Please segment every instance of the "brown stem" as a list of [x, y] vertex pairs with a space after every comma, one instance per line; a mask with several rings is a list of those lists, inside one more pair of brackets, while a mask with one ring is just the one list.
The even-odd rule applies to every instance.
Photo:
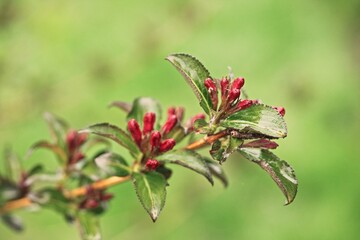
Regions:
[[[130, 176], [122, 177], [113, 176], [103, 180], [100, 180], [90, 185], [77, 188], [70, 191], [68, 191], [64, 192], [64, 195], [68, 198], [73, 198], [85, 195], [87, 192], [89, 188], [96, 190], [100, 190], [105, 189], [111, 186], [119, 184], [127, 181], [130, 180]], [[0, 214], [3, 214], [9, 212], [13, 210], [30, 206], [32, 202], [29, 197], [23, 197], [25, 198], [18, 199], [5, 203], [5, 205], [0, 208]]]
[[205, 145], [210, 144], [219, 139], [229, 134], [228, 133], [226, 130], [225, 130], [216, 134], [208, 136], [206, 136], [203, 138], [185, 147], [185, 149], [189, 150], [193, 150], [198, 149], [205, 146]]

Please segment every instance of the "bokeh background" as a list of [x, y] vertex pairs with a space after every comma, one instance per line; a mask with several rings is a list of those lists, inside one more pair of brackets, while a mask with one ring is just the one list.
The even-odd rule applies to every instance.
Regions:
[[[137, 96], [151, 96], [158, 99], [164, 106], [181, 105], [186, 107], [189, 116], [201, 111], [194, 95], [183, 79], [163, 57], [174, 52], [190, 53], [200, 59], [214, 76], [220, 77], [228, 73], [227, 67], [231, 66], [235, 74], [246, 77], [246, 89], [252, 98], [259, 98], [269, 105], [284, 105], [290, 135], [284, 140], [279, 140], [280, 147], [275, 153], [295, 167], [299, 182], [299, 192], [296, 201], [289, 206], [283, 207], [284, 198], [267, 174], [255, 165], [234, 155], [225, 165], [231, 185], [225, 190], [218, 181], [213, 188], [202, 178], [185, 169], [177, 168], [171, 180], [166, 205], [157, 223], [153, 224], [138, 202], [130, 184], [119, 185], [111, 189], [117, 196], [110, 204], [110, 210], [101, 220], [105, 240], [131, 239], [358, 239], [360, 235], [360, 152], [359, 148], [360, 124], [360, 1], [306, 0], [208, 1], [204, 0], [146, 1], [0, 0], [0, 147], [10, 143], [19, 155], [23, 156], [30, 145], [36, 140], [49, 138], [46, 125], [42, 120], [42, 112], [49, 111], [65, 118], [77, 129], [93, 123], [106, 121], [125, 126], [124, 114], [115, 109], [108, 109], [107, 104], [113, 100], [131, 101]], [[18, 236], [0, 224], [0, 240], [50, 239], [54, 240], [77, 239], [77, 231], [54, 212], [44, 210], [36, 213], [19, 212], [26, 225], [26, 231]], [[40, 161], [46, 162], [49, 170], [55, 163], [51, 154], [39, 152], [26, 162], [26, 167]]]

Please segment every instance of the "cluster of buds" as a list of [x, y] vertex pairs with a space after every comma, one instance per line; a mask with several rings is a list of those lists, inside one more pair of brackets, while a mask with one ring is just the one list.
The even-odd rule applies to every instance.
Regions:
[[105, 191], [103, 190], [96, 190], [90, 187], [88, 187], [87, 190], [85, 197], [79, 204], [79, 208], [82, 209], [93, 209], [98, 208], [101, 204], [106, 202], [113, 198], [113, 195], [109, 193], [105, 193]]
[[85, 157], [80, 148], [86, 141], [88, 137], [88, 133], [78, 133], [77, 131], [71, 130], [67, 133], [66, 139], [68, 154], [68, 165], [71, 165], [76, 163], [83, 159]]
[[[241, 97], [241, 89], [244, 85], [245, 81], [246, 80], [242, 77], [235, 78], [231, 83], [229, 77], [225, 77], [221, 79], [219, 83], [210, 78], [206, 78], [204, 81], [204, 84], [210, 96], [211, 102], [212, 102], [213, 110], [218, 111], [222, 111], [226, 116], [241, 110], [243, 110], [255, 104], [260, 102], [257, 100], [251, 100], [247, 99], [241, 100], [240, 95]], [[282, 107], [274, 107], [274, 109], [278, 111], [283, 117], [285, 113], [285, 109]], [[218, 86], [216, 85], [220, 85], [221, 95], [221, 103], [219, 106], [219, 101]]]
[[128, 125], [128, 130], [130, 133], [132, 138], [144, 155], [145, 160], [145, 167], [149, 170], [155, 170], [159, 165], [159, 163], [154, 157], [162, 153], [172, 150], [176, 143], [174, 139], [166, 137], [176, 126], [181, 118], [183, 110], [178, 110], [171, 108], [168, 112], [168, 117], [166, 122], [162, 127], [160, 131], [154, 130], [155, 120], [156, 122], [156, 117], [155, 113], [151, 112], [145, 113], [143, 120], [143, 129], [141, 130], [139, 123], [134, 119], [129, 120]]

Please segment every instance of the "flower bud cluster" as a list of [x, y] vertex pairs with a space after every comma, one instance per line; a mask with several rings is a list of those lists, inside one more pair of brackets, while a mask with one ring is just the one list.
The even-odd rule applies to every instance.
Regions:
[[129, 120], [128, 125], [128, 130], [130, 133], [132, 138], [139, 148], [143, 153], [146, 160], [145, 163], [145, 167], [149, 170], [155, 170], [159, 166], [159, 162], [155, 159], [152, 158], [164, 152], [170, 151], [174, 147], [176, 143], [174, 139], [170, 138], [166, 139], [166, 135], [173, 130], [178, 123], [179, 116], [180, 112], [173, 109], [169, 109], [167, 121], [165, 123], [162, 127], [160, 131], [154, 129], [156, 118], [156, 113], [148, 112], [144, 115], [143, 122], [143, 127], [142, 132], [138, 122], [134, 119]]
[[76, 163], [83, 159], [85, 157], [80, 148], [86, 142], [88, 138], [88, 134], [86, 133], [78, 133], [78, 132], [74, 130], [70, 130], [67, 134], [66, 139], [67, 148], [68, 152], [68, 165], [71, 165]]
[[102, 203], [106, 202], [113, 198], [113, 195], [109, 193], [105, 193], [105, 191], [103, 190], [96, 190], [90, 187], [87, 190], [85, 197], [80, 203], [79, 206], [80, 209], [94, 209], [98, 208], [101, 204]]
[[[241, 90], [244, 85], [245, 81], [244, 77], [237, 77], [232, 81], [227, 77], [223, 77], [219, 82], [210, 78], [206, 78], [204, 81], [204, 85], [208, 92], [209, 93], [213, 108], [213, 110], [223, 112], [223, 117], [226, 117], [234, 113], [247, 108], [255, 104], [257, 104], [260, 102], [257, 100], [251, 100], [247, 99], [241, 100], [240, 95], [241, 97]], [[285, 115], [285, 109], [282, 107], [272, 107], [276, 110], [283, 116]], [[218, 92], [218, 88], [220, 88], [221, 98], [221, 103], [219, 106]]]

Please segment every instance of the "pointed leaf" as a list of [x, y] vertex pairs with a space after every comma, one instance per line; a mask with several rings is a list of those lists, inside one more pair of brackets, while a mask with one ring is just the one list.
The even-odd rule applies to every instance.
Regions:
[[117, 154], [109, 152], [107, 152], [97, 157], [95, 160], [97, 166], [111, 176], [125, 176], [129, 175], [130, 171], [130, 168], [129, 168], [127, 163], [123, 157]]
[[257, 104], [250, 107], [232, 114], [221, 123], [223, 127], [236, 129], [240, 131], [248, 131], [261, 134], [273, 138], [283, 138], [287, 136], [287, 131], [286, 124], [283, 117], [274, 109], [272, 107], [259, 104]]
[[7, 215], [2, 215], [1, 218], [4, 224], [13, 230], [17, 232], [21, 232], [25, 229], [24, 228], [22, 221], [19, 217], [13, 215], [5, 214]]
[[212, 149], [211, 147], [210, 153], [214, 160], [216, 160], [220, 162], [221, 163], [225, 162], [228, 157], [242, 145], [243, 141], [239, 139], [231, 137], [232, 136], [227, 136], [227, 137], [217, 140], [212, 144]]
[[295, 198], [297, 192], [298, 182], [293, 169], [288, 163], [284, 161], [279, 159], [276, 155], [267, 150], [263, 149], [243, 148], [238, 152], [242, 155], [249, 160], [259, 165], [263, 169], [270, 174], [273, 180], [274, 180], [285, 196], [287, 200], [285, 205], [290, 204]]
[[65, 145], [64, 139], [66, 139], [64, 137], [68, 128], [68, 126], [66, 122], [58, 117], [48, 112], [44, 113], [44, 118], [48, 124], [50, 132], [53, 138], [58, 144], [61, 148], [62, 147]]
[[5, 148], [4, 153], [5, 174], [8, 178], [14, 182], [18, 182], [20, 180], [22, 172], [22, 167], [19, 159], [17, 155], [9, 148]]
[[108, 123], [100, 123], [91, 126], [86, 129], [85, 129], [80, 132], [87, 132], [102, 136], [110, 139], [116, 142], [129, 150], [134, 156], [138, 157], [140, 153], [139, 149], [135, 143], [128, 134], [121, 129], [116, 126], [112, 125]]
[[47, 141], [39, 141], [31, 146], [27, 153], [27, 157], [29, 157], [35, 150], [43, 148], [51, 151], [57, 156], [60, 163], [65, 164], [67, 161], [67, 155], [63, 148], [56, 144], [53, 144]]
[[190, 169], [202, 175], [213, 185], [213, 181], [210, 170], [207, 164], [202, 157], [202, 156], [193, 151], [189, 150], [177, 150], [169, 152], [168, 152], [161, 155], [156, 158], [158, 161], [165, 163], [170, 163], [177, 164]]
[[208, 158], [204, 158], [210, 170], [211, 174], [217, 178], [223, 183], [224, 187], [227, 187], [228, 185], [228, 180], [226, 175], [224, 171], [223, 170], [222, 166], [217, 162]]
[[79, 228], [81, 234], [82, 240], [100, 240], [102, 239], [101, 234], [99, 221], [98, 217], [90, 212], [82, 210], [78, 212], [77, 217], [77, 221]]
[[162, 112], [161, 107], [157, 100], [147, 97], [142, 97], [135, 99], [132, 105], [132, 108], [127, 117], [128, 120], [133, 119], [135, 119], [142, 126], [144, 114], [148, 112], [154, 112], [156, 116], [156, 120], [155, 124], [156, 128], [159, 128], [161, 119], [161, 116]]
[[212, 113], [213, 105], [209, 94], [204, 84], [205, 79], [210, 77], [209, 71], [205, 68], [201, 62], [192, 56], [187, 54], [172, 54], [165, 59], [168, 60], [183, 76], [192, 88], [195, 94], [200, 102], [200, 105], [209, 116]]
[[109, 107], [115, 107], [120, 109], [127, 113], [129, 113], [130, 112], [132, 108], [132, 104], [130, 103], [119, 101], [114, 101], [109, 104]]
[[166, 194], [166, 181], [164, 177], [159, 173], [152, 171], [151, 172], [141, 173], [133, 173], [132, 177], [135, 189], [138, 197], [141, 203], [152, 219], [155, 222], [165, 204]]

